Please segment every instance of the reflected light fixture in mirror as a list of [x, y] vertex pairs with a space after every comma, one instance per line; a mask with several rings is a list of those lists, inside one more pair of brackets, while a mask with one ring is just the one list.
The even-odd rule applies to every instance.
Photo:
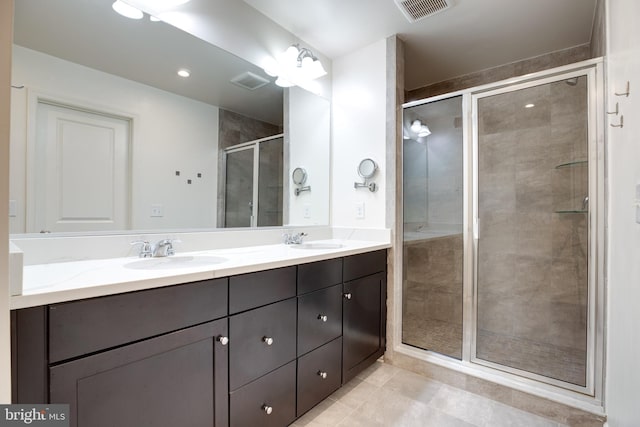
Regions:
[[142, 19], [144, 15], [142, 11], [132, 6], [121, 0], [116, 0], [112, 5], [113, 10], [119, 14], [125, 17], [132, 19]]
[[[125, 17], [132, 19], [143, 19], [144, 14], [140, 8], [132, 6], [128, 1], [120, 0], [116, 0], [112, 5], [113, 10]], [[136, 4], [142, 7], [148, 2], [154, 6], [154, 10], [167, 10], [186, 3], [191, 0], [138, 0]], [[150, 16], [150, 20], [154, 22], [160, 21], [160, 19], [154, 16]]]
[[311, 92], [318, 93], [319, 87], [314, 80], [327, 74], [321, 62], [313, 53], [310, 49], [295, 44], [290, 46], [286, 51], [279, 55], [277, 59], [270, 58], [264, 66], [264, 71], [269, 75], [273, 77], [277, 77], [276, 84], [282, 87], [298, 86]]

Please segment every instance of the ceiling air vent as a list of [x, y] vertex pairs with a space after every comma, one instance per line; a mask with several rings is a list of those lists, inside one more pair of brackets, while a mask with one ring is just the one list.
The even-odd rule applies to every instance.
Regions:
[[233, 77], [230, 81], [234, 84], [249, 90], [254, 90], [259, 88], [270, 82], [266, 79], [251, 72], [246, 72]]
[[422, 19], [447, 9], [451, 6], [449, 1], [445, 0], [394, 0], [396, 4], [405, 16], [410, 22], [415, 22]]

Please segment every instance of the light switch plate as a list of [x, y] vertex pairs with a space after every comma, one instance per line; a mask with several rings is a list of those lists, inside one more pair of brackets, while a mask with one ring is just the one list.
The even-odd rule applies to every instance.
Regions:
[[640, 183], [636, 183], [635, 199], [636, 219], [636, 223], [640, 224]]
[[151, 205], [151, 209], [150, 216], [153, 217], [163, 217], [164, 215], [163, 210], [163, 205], [155, 204], [157, 205]]
[[365, 206], [364, 202], [360, 202], [355, 204], [355, 215], [356, 219], [364, 219], [365, 217]]
[[303, 217], [306, 218], [311, 218], [311, 205], [309, 204], [305, 204], [303, 207]]
[[16, 200], [9, 200], [9, 217], [16, 217], [17, 215], [17, 204]]

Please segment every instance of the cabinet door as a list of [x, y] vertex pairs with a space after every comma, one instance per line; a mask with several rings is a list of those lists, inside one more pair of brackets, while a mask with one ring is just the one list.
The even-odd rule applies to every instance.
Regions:
[[216, 338], [227, 335], [227, 319], [221, 319], [62, 364], [50, 368], [50, 403], [70, 403], [72, 427], [176, 427], [228, 426], [228, 356], [227, 347]]
[[299, 356], [304, 354], [340, 336], [342, 332], [342, 304], [341, 299], [342, 289], [342, 285], [337, 285], [331, 287], [303, 295], [298, 298], [298, 340], [297, 344]]
[[234, 390], [263, 375], [295, 359], [296, 355], [296, 297], [290, 299], [232, 316], [229, 321], [230, 337], [230, 390]]
[[343, 383], [348, 381], [373, 362], [384, 353], [385, 341], [385, 321], [386, 315], [385, 302], [385, 280], [383, 272], [356, 280], [344, 283], [343, 306]]

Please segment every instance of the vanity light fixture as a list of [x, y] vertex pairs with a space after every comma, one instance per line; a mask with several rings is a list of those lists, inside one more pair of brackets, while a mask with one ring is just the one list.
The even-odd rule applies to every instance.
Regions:
[[190, 70], [182, 68], [184, 69], [178, 69], [177, 74], [181, 77], [186, 78], [190, 76]]
[[270, 58], [264, 66], [264, 71], [269, 75], [273, 77], [278, 77], [276, 81], [276, 85], [283, 87], [299, 86], [308, 89], [313, 90], [311, 84], [314, 80], [327, 74], [321, 62], [313, 53], [310, 49], [295, 44], [290, 46], [286, 51], [279, 55], [277, 59]]
[[144, 15], [142, 11], [136, 8], [121, 0], [116, 0], [112, 5], [113, 10], [119, 14], [128, 18], [133, 19], [142, 19]]

